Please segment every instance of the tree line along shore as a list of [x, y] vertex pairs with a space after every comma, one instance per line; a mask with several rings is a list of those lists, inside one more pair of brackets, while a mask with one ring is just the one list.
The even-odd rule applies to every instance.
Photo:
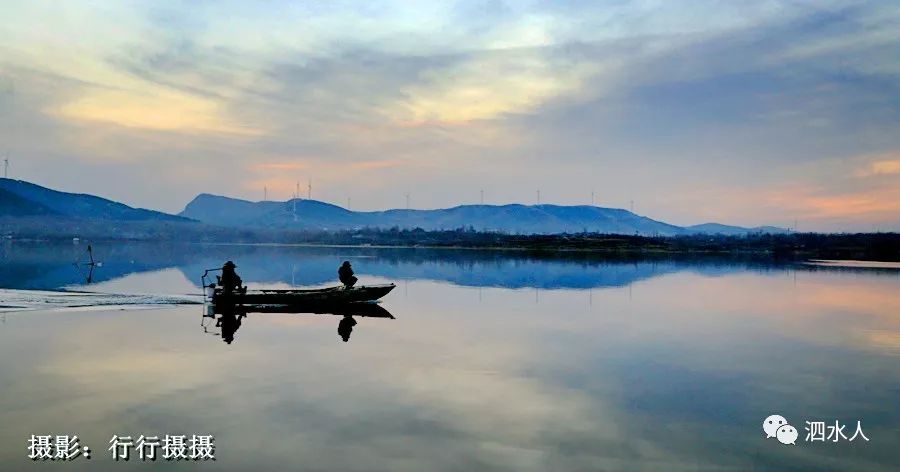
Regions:
[[163, 241], [209, 243], [286, 244], [459, 248], [530, 251], [537, 253], [568, 252], [576, 251], [626, 255], [679, 254], [749, 255], [777, 259], [846, 259], [900, 261], [900, 233], [796, 233], [780, 234], [758, 233], [737, 236], [704, 234], [673, 236], [658, 236], [591, 233], [541, 234], [527, 235], [477, 231], [465, 228], [436, 231], [397, 228], [383, 229], [365, 228], [335, 231], [296, 231], [246, 228], [228, 228], [199, 223], [165, 222], [111, 222], [58, 220], [50, 225], [45, 219], [32, 225], [20, 218], [0, 222], [0, 237], [7, 241], [26, 240], [60, 241], [75, 239], [97, 241]]

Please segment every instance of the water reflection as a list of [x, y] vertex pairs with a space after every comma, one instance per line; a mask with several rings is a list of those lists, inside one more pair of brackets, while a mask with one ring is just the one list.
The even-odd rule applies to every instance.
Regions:
[[79, 256], [78, 261], [77, 259], [73, 264], [76, 268], [81, 273], [86, 285], [93, 283], [93, 277], [95, 268], [102, 267], [102, 262], [95, 260], [92, 245], [88, 244], [85, 252]]
[[344, 342], [348, 342], [354, 327], [358, 324], [354, 317], [395, 319], [394, 315], [377, 303], [349, 303], [341, 305], [324, 306], [304, 305], [240, 305], [224, 303], [214, 305], [210, 304], [205, 306], [201, 327], [206, 334], [217, 334], [210, 332], [209, 320], [215, 320], [214, 328], [220, 328], [219, 335], [226, 344], [232, 344], [235, 338], [235, 334], [249, 313], [313, 315], [332, 315], [341, 317], [338, 325], [337, 332]]
[[[900, 386], [900, 300], [896, 273], [766, 266], [743, 262], [540, 260], [520, 255], [485, 257], [462, 254], [445, 259], [412, 251], [379, 259], [342, 249], [284, 250], [283, 257], [297, 266], [296, 277], [304, 277], [305, 260], [323, 258], [333, 278], [333, 261], [352, 260], [366, 283], [387, 268], [406, 275], [404, 287], [371, 309], [386, 308], [401, 321], [390, 323], [347, 312], [282, 314], [284, 307], [251, 307], [255, 311], [225, 322], [233, 345], [226, 347], [218, 314], [206, 320], [215, 342], [197, 330], [198, 306], [145, 310], [47, 311], [13, 314], [0, 327], [0, 462], [24, 470], [23, 438], [40, 431], [78, 434], [93, 449], [115, 434], [212, 432], [216, 437], [218, 470], [699, 470], [894, 470], [900, 458], [900, 409], [895, 405]], [[860, 420], [870, 442], [783, 445], [766, 439], [760, 423], [775, 412], [788, 418], [802, 433], [805, 420], [841, 421], [851, 428]], [[99, 283], [95, 288], [122, 290], [135, 287], [193, 290], [197, 273], [180, 269], [207, 259], [160, 247], [162, 267]], [[632, 283], [582, 291], [543, 288], [578, 272], [672, 264], [675, 269]], [[526, 280], [535, 286], [522, 290], [484, 285], [478, 273], [498, 264], [513, 272], [503, 283]], [[280, 248], [252, 249], [249, 257], [233, 256], [248, 271], [279, 254]], [[244, 279], [251, 284], [285, 284], [281, 270], [262, 267]], [[97, 462], [67, 463], [67, 470], [92, 470]], [[187, 259], [174, 265], [165, 251]], [[453, 278], [467, 266], [475, 275]], [[344, 340], [351, 319], [357, 323]]]
[[351, 315], [345, 315], [339, 323], [337, 331], [339, 335], [340, 335], [344, 342], [348, 342], [354, 327], [357, 323]]
[[[351, 260], [360, 278], [375, 277], [391, 280], [434, 280], [461, 286], [552, 289], [586, 289], [623, 287], [657, 277], [685, 272], [716, 276], [742, 271], [765, 273], [781, 273], [788, 269], [795, 272], [876, 270], [853, 267], [775, 263], [751, 259], [731, 258], [653, 256], [635, 259], [576, 253], [541, 255], [510, 251], [299, 247], [287, 246], [194, 245], [138, 243], [110, 243], [93, 249], [103, 254], [103, 271], [80, 273], [72, 269], [71, 261], [86, 250], [81, 246], [8, 242], [0, 245], [0, 287], [8, 288], [49, 290], [82, 285], [87, 282], [95, 285], [89, 290], [101, 290], [104, 283], [165, 270], [178, 270], [182, 275], [181, 293], [198, 293], [200, 285], [198, 277], [206, 268], [220, 265], [223, 260], [241, 260], [243, 280], [256, 286], [279, 287], [313, 286], [333, 283], [336, 268], [342, 260]], [[900, 270], [889, 267], [870, 272], [889, 277], [898, 277]], [[145, 294], [148, 287], [138, 285], [131, 288]]]
[[246, 315], [246, 313], [238, 310], [238, 307], [231, 305], [230, 307], [223, 309], [221, 315], [217, 321], [216, 326], [221, 328], [221, 335], [224, 342], [230, 344], [233, 342], [235, 333], [241, 326], [241, 321]]

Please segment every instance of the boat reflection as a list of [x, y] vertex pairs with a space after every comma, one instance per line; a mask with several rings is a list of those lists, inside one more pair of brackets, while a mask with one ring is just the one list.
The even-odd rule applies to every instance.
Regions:
[[350, 315], [345, 315], [339, 323], [337, 331], [339, 335], [343, 340], [344, 342], [348, 342], [354, 326], [357, 324], [356, 320]]
[[230, 345], [233, 342], [235, 333], [240, 327], [243, 318], [247, 316], [245, 312], [240, 311], [236, 309], [225, 310], [216, 322], [216, 326], [221, 328], [221, 334], [223, 341]]
[[[396, 319], [390, 312], [378, 304], [374, 303], [347, 303], [338, 305], [249, 305], [227, 304], [207, 304], [201, 324], [204, 332], [210, 334], [219, 334], [225, 343], [230, 344], [234, 341], [236, 331], [241, 327], [243, 319], [250, 313], [328, 315], [341, 316], [337, 331], [343, 342], [348, 342], [351, 334], [357, 324], [356, 317]], [[218, 333], [210, 331], [210, 320], [215, 320], [215, 328], [221, 329]]]

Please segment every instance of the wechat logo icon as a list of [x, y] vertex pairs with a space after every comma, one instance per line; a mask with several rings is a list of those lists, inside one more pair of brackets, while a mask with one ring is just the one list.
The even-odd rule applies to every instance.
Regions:
[[780, 442], [785, 445], [789, 444], [796, 445], [796, 441], [798, 437], [798, 433], [795, 427], [791, 426], [783, 416], [779, 415], [771, 415], [763, 421], [763, 428], [767, 439], [771, 438], [775, 438]]

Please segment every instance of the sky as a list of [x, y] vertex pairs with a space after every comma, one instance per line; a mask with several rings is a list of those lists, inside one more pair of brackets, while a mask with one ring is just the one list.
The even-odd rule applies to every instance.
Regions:
[[200, 192], [254, 200], [286, 200], [312, 182], [312, 197], [360, 211], [404, 207], [437, 208], [480, 203], [536, 203], [583, 204], [633, 209], [636, 213], [679, 225], [715, 222], [751, 226], [769, 224], [809, 231], [900, 231], [900, 3], [859, 1], [687, 0], [433, 1], [268, 1], [0, 2], [0, 153], [10, 159], [10, 176], [66, 191], [94, 194], [142, 207], [177, 213]]

